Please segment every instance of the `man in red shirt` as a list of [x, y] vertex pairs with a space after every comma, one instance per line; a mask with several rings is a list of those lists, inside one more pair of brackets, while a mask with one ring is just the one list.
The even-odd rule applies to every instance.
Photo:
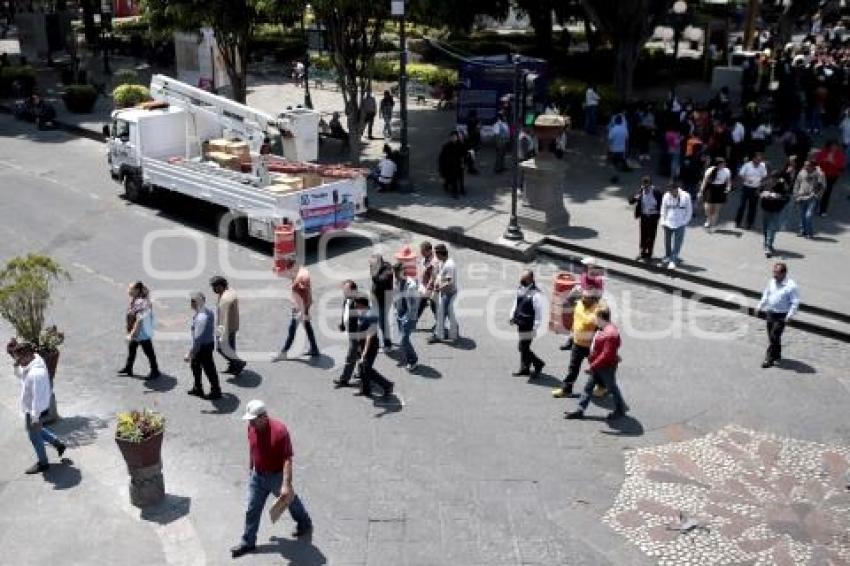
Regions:
[[817, 152], [814, 159], [817, 166], [821, 168], [826, 179], [826, 188], [821, 196], [819, 206], [819, 211], [820, 216], [826, 216], [832, 192], [837, 180], [840, 176], [846, 165], [846, 158], [842, 149], [835, 140], [830, 140], [825, 144], [824, 148]]
[[618, 351], [621, 342], [618, 328], [610, 321], [610, 310], [606, 307], [602, 307], [596, 312], [597, 326], [598, 330], [593, 339], [589, 356], [589, 366], [586, 371], [589, 375], [576, 410], [566, 412], [565, 419], [580, 419], [584, 417], [584, 412], [587, 408], [596, 383], [600, 382], [608, 391], [612, 395], [615, 407], [614, 411], [608, 414], [606, 419], [613, 420], [625, 415], [627, 408], [616, 381], [616, 372], [619, 361]]
[[250, 453], [250, 461], [249, 502], [245, 520], [245, 529], [240, 543], [231, 548], [232, 557], [237, 558], [255, 550], [256, 539], [264, 506], [269, 495], [273, 494], [280, 500], [291, 500], [287, 508], [298, 525], [292, 536], [299, 537], [309, 534], [312, 530], [312, 521], [300, 499], [294, 492], [292, 487], [293, 469], [292, 463], [293, 453], [290, 437], [286, 426], [279, 420], [269, 417], [264, 403], [259, 400], [252, 400], [247, 405], [243, 420], [249, 421], [248, 434]]

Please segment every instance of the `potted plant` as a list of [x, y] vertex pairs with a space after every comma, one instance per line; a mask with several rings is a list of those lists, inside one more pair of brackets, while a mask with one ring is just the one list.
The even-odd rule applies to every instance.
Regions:
[[118, 412], [115, 439], [127, 466], [130, 477], [130, 498], [133, 505], [143, 507], [159, 502], [165, 495], [163, 478], [161, 471], [161, 451], [165, 420], [161, 413], [148, 409]]
[[90, 113], [93, 109], [97, 99], [98, 94], [94, 86], [86, 84], [77, 84], [67, 86], [62, 97], [68, 111], [74, 113]]
[[144, 102], [151, 100], [150, 92], [148, 88], [142, 85], [134, 84], [123, 84], [113, 89], [113, 103], [116, 108], [123, 108], [132, 107]]
[[[0, 272], [0, 316], [12, 325], [16, 333], [16, 340], [21, 340], [31, 343], [47, 365], [52, 390], [59, 358], [59, 347], [64, 341], [64, 335], [55, 325], [45, 328], [45, 313], [51, 301], [51, 295], [54, 285], [62, 279], [69, 280], [71, 275], [49, 256], [30, 254], [24, 257], [17, 257], [9, 260]], [[55, 396], [52, 396], [48, 423], [57, 418]]]

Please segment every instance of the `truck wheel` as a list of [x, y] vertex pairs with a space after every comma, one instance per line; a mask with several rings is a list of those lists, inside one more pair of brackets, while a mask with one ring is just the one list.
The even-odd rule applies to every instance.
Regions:
[[226, 229], [226, 236], [228, 240], [235, 242], [243, 242], [249, 237], [248, 228], [248, 222], [246, 217], [242, 216], [233, 215], [225, 210], [220, 217], [220, 223], [226, 216], [230, 216]]
[[124, 193], [126, 198], [131, 202], [136, 203], [140, 202], [142, 195], [142, 188], [140, 179], [134, 175], [126, 175], [124, 178]]

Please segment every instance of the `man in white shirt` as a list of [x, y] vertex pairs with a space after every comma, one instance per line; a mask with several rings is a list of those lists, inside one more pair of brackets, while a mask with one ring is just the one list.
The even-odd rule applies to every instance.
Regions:
[[378, 192], [384, 192], [392, 190], [392, 185], [397, 169], [396, 163], [391, 158], [386, 148], [385, 151], [385, 155], [379, 162], [377, 166], [377, 176]]
[[741, 228], [745, 210], [747, 211], [745, 228], [749, 230], [752, 226], [756, 217], [759, 194], [763, 184], [768, 175], [767, 165], [763, 162], [761, 153], [755, 153], [750, 161], [744, 164], [739, 171], [739, 175], [742, 184], [741, 189], [741, 196], [739, 206], [736, 215], [736, 226]]
[[589, 84], [585, 94], [585, 131], [590, 135], [595, 135], [596, 129], [596, 119], [598, 107], [601, 99], [600, 95], [597, 93], [595, 85]]
[[546, 364], [531, 350], [531, 343], [541, 324], [544, 307], [542, 294], [535, 283], [533, 272], [529, 270], [524, 270], [521, 276], [516, 300], [510, 314], [509, 323], [517, 327], [518, 333], [518, 347], [520, 354], [520, 369], [511, 375], [515, 376], [525, 376], [538, 377]]
[[665, 238], [665, 256], [661, 263], [667, 263], [668, 269], [675, 269], [680, 261], [679, 255], [682, 247], [686, 228], [691, 219], [693, 211], [691, 197], [676, 184], [670, 183], [662, 200], [660, 211], [660, 216]]
[[761, 312], [765, 314], [769, 344], [762, 367], [767, 369], [781, 359], [781, 338], [786, 324], [796, 313], [799, 308], [799, 293], [796, 283], [787, 276], [787, 267], [785, 263], [779, 262], [773, 266], [773, 276], [767, 284], [757, 308]]
[[44, 444], [45, 440], [57, 450], [60, 459], [66, 449], [66, 447], [53, 432], [42, 424], [42, 419], [47, 416], [50, 404], [51, 394], [51, 387], [49, 375], [44, 360], [36, 354], [33, 346], [28, 343], [19, 343], [12, 341], [7, 346], [7, 351], [14, 359], [14, 372], [21, 382], [20, 406], [25, 418], [26, 429], [38, 459], [36, 463], [26, 470], [26, 474], [35, 474], [44, 472], [50, 467]]
[[455, 262], [448, 255], [446, 244], [441, 243], [434, 246], [434, 252], [438, 263], [436, 272], [434, 288], [437, 294], [437, 318], [434, 335], [429, 338], [428, 343], [432, 344], [445, 340], [456, 341], [458, 337], [458, 326], [454, 311], [454, 301], [457, 294], [457, 278]]

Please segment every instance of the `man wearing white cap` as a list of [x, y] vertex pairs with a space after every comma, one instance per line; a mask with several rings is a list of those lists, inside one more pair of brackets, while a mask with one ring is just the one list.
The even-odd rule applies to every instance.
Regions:
[[297, 526], [292, 536], [299, 537], [312, 533], [312, 521], [299, 497], [294, 493], [292, 485], [293, 473], [293, 450], [288, 430], [281, 421], [268, 416], [265, 404], [259, 400], [252, 400], [247, 405], [243, 420], [249, 421], [248, 436], [250, 459], [249, 501], [245, 519], [245, 529], [240, 543], [231, 548], [232, 557], [237, 558], [255, 550], [256, 539], [264, 506], [269, 495], [273, 494], [286, 505]]

